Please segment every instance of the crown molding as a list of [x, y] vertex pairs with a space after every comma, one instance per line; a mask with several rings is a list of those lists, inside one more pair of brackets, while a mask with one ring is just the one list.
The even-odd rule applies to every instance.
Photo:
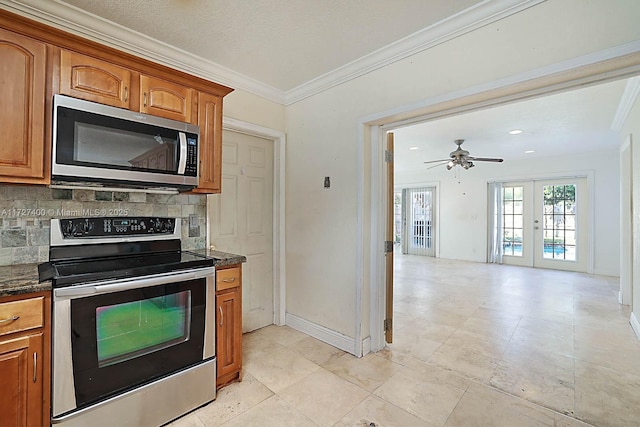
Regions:
[[541, 3], [546, 0], [485, 0], [477, 5], [406, 37], [286, 92], [198, 56], [172, 46], [57, 0], [0, 0], [0, 7], [45, 24], [178, 70], [268, 99], [283, 105], [289, 105], [329, 89], [427, 49]]
[[55, 0], [44, 1], [40, 0], [0, 0], [0, 7], [26, 17], [62, 30], [143, 58], [208, 80], [245, 91], [284, 105], [284, 91], [275, 88], [225, 67], [132, 30], [82, 10], [74, 6]]
[[616, 132], [620, 132], [630, 113], [640, 92], [640, 77], [632, 77], [627, 82], [615, 115], [611, 125], [611, 129]]
[[467, 33], [502, 19], [545, 1], [546, 0], [485, 0], [477, 5], [458, 13], [371, 53], [285, 92], [286, 105], [290, 105], [299, 101], [366, 74]]

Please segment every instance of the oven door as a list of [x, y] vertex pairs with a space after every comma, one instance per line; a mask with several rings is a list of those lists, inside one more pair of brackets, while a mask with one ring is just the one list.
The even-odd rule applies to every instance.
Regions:
[[214, 357], [214, 268], [206, 268], [173, 274], [150, 276], [133, 280], [105, 282], [54, 289], [53, 384], [53, 417], [89, 406], [119, 394], [196, 365]]

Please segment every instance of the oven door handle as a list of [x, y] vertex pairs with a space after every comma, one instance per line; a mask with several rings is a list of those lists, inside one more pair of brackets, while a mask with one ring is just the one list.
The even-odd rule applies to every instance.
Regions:
[[212, 267], [173, 274], [165, 274], [137, 279], [121, 280], [112, 280], [103, 282], [99, 282], [88, 285], [73, 286], [66, 288], [60, 288], [54, 290], [55, 297], [59, 298], [64, 297], [72, 299], [95, 295], [115, 292], [152, 286], [210, 277], [214, 277], [215, 271]]

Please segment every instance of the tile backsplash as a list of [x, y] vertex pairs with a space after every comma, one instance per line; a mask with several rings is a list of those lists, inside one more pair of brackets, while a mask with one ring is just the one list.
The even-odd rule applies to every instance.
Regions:
[[182, 249], [204, 249], [206, 245], [206, 204], [206, 196], [181, 194], [176, 195], [121, 191], [109, 191], [74, 189], [61, 189], [33, 186], [0, 185], [0, 265], [6, 265], [44, 262], [48, 260], [50, 228], [50, 219], [55, 218], [86, 217], [95, 216], [157, 216], [181, 218]]

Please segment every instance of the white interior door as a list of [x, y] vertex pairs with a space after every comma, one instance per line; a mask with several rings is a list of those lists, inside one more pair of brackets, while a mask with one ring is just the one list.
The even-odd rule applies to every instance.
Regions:
[[243, 333], [272, 324], [274, 317], [273, 263], [273, 141], [237, 132], [224, 130], [223, 135], [222, 176], [222, 194], [208, 196], [211, 244], [219, 250], [247, 256], [247, 261], [243, 266], [243, 278], [242, 289]]
[[588, 235], [589, 201], [586, 178], [575, 178], [571, 179], [536, 181], [534, 195], [534, 231], [535, 241], [534, 266], [538, 267], [583, 272], [587, 271], [588, 263], [589, 241]]

